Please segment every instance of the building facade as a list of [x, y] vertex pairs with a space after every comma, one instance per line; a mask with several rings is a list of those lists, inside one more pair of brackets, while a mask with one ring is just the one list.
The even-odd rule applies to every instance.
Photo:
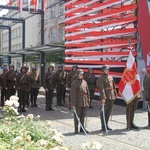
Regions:
[[[53, 43], [53, 44], [60, 43], [64, 43], [65, 35], [65, 7], [64, 1], [57, 2], [56, 0], [47, 0], [47, 7], [48, 7], [44, 14], [44, 21], [45, 25], [44, 28], [44, 44], [48, 44]], [[22, 12], [11, 10], [9, 10], [9, 13], [2, 17], [11, 18], [20, 18], [25, 19], [25, 48], [30, 48], [36, 46], [40, 46], [41, 44], [41, 15], [38, 14], [33, 12], [26, 12], [22, 11]], [[7, 26], [11, 26], [11, 51], [15, 51], [20, 50], [23, 48], [22, 42], [23, 32], [22, 27], [22, 23], [18, 23], [13, 21], [6, 20], [4, 21], [0, 20], [0, 23]], [[1, 30], [1, 35], [0, 33], [1, 38], [1, 42], [0, 46], [1, 52], [2, 55], [10, 51], [9, 48], [9, 34], [8, 30]], [[16, 58], [11, 58], [11, 63], [14, 64], [16, 69], [19, 68], [22, 64], [22, 57], [14, 57]], [[23, 0], [23, 7], [28, 7], [28, 0]], [[18, 6], [18, 4], [17, 0], [13, 0], [13, 6]], [[39, 3], [39, 8], [40, 10], [41, 6]], [[31, 8], [35, 8], [32, 5]]]

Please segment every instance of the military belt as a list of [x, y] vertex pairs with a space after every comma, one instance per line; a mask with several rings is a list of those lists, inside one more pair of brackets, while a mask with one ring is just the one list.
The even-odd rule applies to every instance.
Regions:
[[87, 93], [83, 92], [79, 92], [78, 95], [83, 96], [83, 95], [87, 95]]
[[113, 90], [113, 88], [111, 87], [109, 87], [104, 89], [108, 90]]

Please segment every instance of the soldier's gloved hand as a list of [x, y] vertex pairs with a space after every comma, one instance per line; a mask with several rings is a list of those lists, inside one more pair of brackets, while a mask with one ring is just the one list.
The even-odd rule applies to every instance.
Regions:
[[71, 106], [72, 109], [75, 109], [75, 106]]
[[48, 92], [48, 89], [46, 87], [45, 91]]
[[102, 99], [101, 102], [101, 104], [105, 104], [106, 100], [104, 99]]

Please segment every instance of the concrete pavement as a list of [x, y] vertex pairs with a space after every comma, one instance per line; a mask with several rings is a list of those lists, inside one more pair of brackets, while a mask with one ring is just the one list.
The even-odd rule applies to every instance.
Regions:
[[[99, 102], [97, 101], [93, 101], [93, 109], [88, 109], [86, 128], [89, 132], [89, 136], [85, 136], [83, 133], [78, 135], [74, 135], [73, 111], [69, 110], [68, 108], [68, 104], [64, 104], [66, 105], [62, 107], [56, 105], [56, 98], [53, 99], [53, 104], [55, 111], [45, 111], [45, 97], [39, 94], [38, 99], [38, 103], [39, 107], [29, 107], [27, 112], [25, 114], [33, 113], [35, 115], [40, 115], [42, 120], [50, 120], [53, 128], [57, 129], [58, 131], [62, 133], [65, 137], [64, 141], [66, 145], [74, 147], [74, 149], [79, 150], [82, 143], [88, 142], [93, 140], [97, 141], [103, 145], [103, 150], [150, 150], [150, 130], [147, 126], [147, 111], [145, 110], [137, 110], [135, 116], [135, 124], [141, 128], [138, 130], [134, 130], [128, 131], [126, 130], [126, 126], [125, 107], [116, 105], [114, 105], [112, 116], [110, 120], [109, 125], [113, 130], [107, 135], [101, 131], [100, 132], [101, 125], [99, 116], [100, 112]], [[68, 102], [68, 99], [65, 100]]]

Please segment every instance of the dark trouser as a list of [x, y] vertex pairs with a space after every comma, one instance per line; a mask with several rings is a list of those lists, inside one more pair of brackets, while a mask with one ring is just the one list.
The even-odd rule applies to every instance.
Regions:
[[63, 85], [58, 85], [57, 90], [57, 105], [62, 105], [63, 98], [65, 90], [65, 86]]
[[[77, 107], [76, 110], [78, 116], [83, 127], [84, 127], [84, 119], [87, 112], [87, 107]], [[74, 123], [75, 131], [78, 132], [78, 121], [74, 113]], [[80, 128], [81, 130], [81, 127]]]
[[[112, 111], [113, 105], [115, 100], [106, 100], [106, 102], [104, 106], [105, 114], [106, 127], [107, 125], [108, 127], [108, 123], [110, 116], [110, 115]], [[106, 129], [104, 127], [103, 112], [101, 110], [100, 115], [101, 121], [102, 129]], [[102, 106], [101, 105], [101, 107], [102, 107]]]
[[31, 88], [31, 106], [34, 106], [32, 105], [36, 106], [37, 98], [39, 90], [38, 88]]
[[63, 99], [63, 103], [66, 103], [65, 99], [66, 95], [66, 86], [64, 89]]
[[149, 113], [150, 109], [149, 111], [150, 107], [150, 103], [149, 98], [146, 98], [146, 100], [148, 103], [147, 102], [148, 114], [148, 125], [150, 128], [150, 111]]
[[16, 91], [14, 88], [8, 88], [8, 90], [6, 92], [6, 99], [8, 99], [9, 100], [12, 95], [15, 95]]
[[94, 96], [95, 91], [93, 90], [89, 90], [90, 94], [90, 107], [92, 103], [92, 100]]
[[148, 112], [148, 125], [150, 128], [150, 112]]
[[48, 110], [52, 108], [52, 104], [53, 94], [53, 90], [49, 90], [48, 93], [46, 90], [46, 110]]
[[27, 91], [27, 95], [26, 104], [28, 107], [30, 104], [30, 93], [31, 92]]
[[23, 91], [19, 90], [19, 111], [24, 111], [25, 109], [26, 100], [27, 96], [27, 91]]
[[139, 102], [137, 98], [136, 98], [133, 100], [127, 105], [126, 110], [126, 116], [127, 122], [127, 126], [130, 125], [132, 125], [133, 124], [134, 116], [136, 110], [138, 106], [138, 102]]
[[4, 106], [4, 103], [6, 99], [6, 89], [2, 88], [1, 91], [1, 106]]

